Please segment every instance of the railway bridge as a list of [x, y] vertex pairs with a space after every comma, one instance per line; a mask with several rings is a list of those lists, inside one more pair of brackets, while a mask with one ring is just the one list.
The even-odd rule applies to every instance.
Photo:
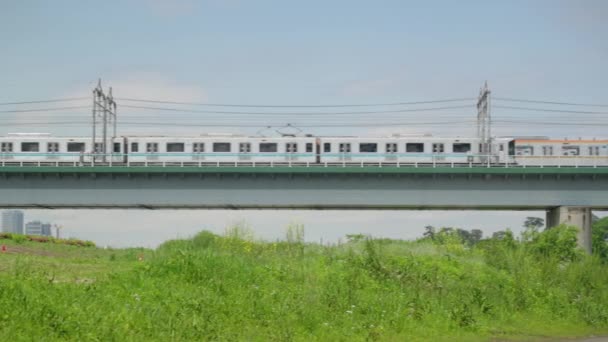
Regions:
[[22, 163], [18, 165], [0, 166], [0, 208], [129, 208], [152, 209], [332, 209], [355, 210], [371, 209], [404, 210], [430, 209], [455, 210], [546, 210], [548, 226], [566, 223], [580, 227], [579, 243], [588, 252], [591, 248], [591, 210], [608, 210], [608, 167], [521, 167], [486, 165], [421, 165], [411, 166], [383, 165], [295, 165], [279, 164], [259, 166], [226, 165], [200, 166], [177, 164], [157, 164], [133, 166], [117, 164], [82, 165]]

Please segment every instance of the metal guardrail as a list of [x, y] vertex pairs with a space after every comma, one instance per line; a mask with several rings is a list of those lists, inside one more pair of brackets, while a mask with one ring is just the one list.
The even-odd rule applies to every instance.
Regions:
[[[341, 161], [299, 161], [298, 158], [316, 158], [317, 154], [311, 153], [158, 153], [135, 153], [129, 154], [113, 153], [109, 154], [71, 153], [0, 153], [0, 167], [102, 167], [166, 167], [170, 166], [189, 167], [295, 167], [403, 167], [409, 167], [490, 168], [563, 167], [586, 168], [608, 168], [608, 156], [515, 156], [501, 157], [494, 155], [477, 155], [457, 153], [444, 154], [404, 153], [385, 154], [375, 153], [322, 153], [320, 157], [339, 158]], [[169, 156], [173, 158], [197, 158], [193, 161], [173, 160], [158, 161], [154, 158]], [[226, 161], [209, 161], [204, 158], [224, 158], [229, 157], [242, 160]], [[258, 161], [243, 157], [263, 157], [267, 159], [282, 158], [287, 160], [270, 160]], [[48, 158], [44, 161], [40, 160], [12, 160], [27, 157]], [[71, 157], [71, 161], [61, 160], [57, 157]], [[362, 161], [354, 161], [347, 159], [366, 158]], [[390, 160], [369, 161], [374, 158]], [[401, 162], [399, 157], [409, 159]], [[133, 158], [124, 160], [128, 156]]]

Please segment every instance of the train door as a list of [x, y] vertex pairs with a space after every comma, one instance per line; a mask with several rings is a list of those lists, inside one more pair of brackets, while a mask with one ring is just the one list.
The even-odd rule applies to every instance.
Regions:
[[124, 137], [123, 140], [123, 151], [122, 160], [125, 165], [128, 161], [128, 151], [129, 153], [128, 147], [129, 145], [128, 138]]
[[340, 159], [342, 161], [348, 161], [352, 160], [351, 149], [351, 143], [339, 143], [339, 147]]
[[289, 142], [285, 144], [286, 148], [286, 157], [288, 161], [293, 161], [297, 160], [297, 158], [298, 146], [296, 142]]
[[147, 142], [146, 145], [146, 159], [151, 160], [157, 160], [159, 159], [158, 155], [159, 149], [159, 144], [156, 142]]
[[58, 160], [60, 157], [58, 153], [59, 153], [59, 143], [57, 142], [47, 142], [46, 147], [47, 153], [46, 158], [50, 160]]
[[241, 160], [251, 160], [251, 143], [247, 142], [243, 142], [239, 143], [239, 152], [238, 159]]
[[385, 156], [387, 161], [393, 161], [397, 160], [397, 151], [398, 153], [397, 147], [397, 143], [386, 143], [385, 148]]
[[444, 161], [446, 157], [445, 156], [445, 144], [443, 143], [432, 143], [433, 160], [436, 161]]
[[205, 149], [204, 142], [194, 142], [192, 145], [192, 156], [193, 160], [204, 160], [204, 155]]
[[122, 162], [124, 161], [123, 150], [123, 144], [119, 141], [114, 141], [112, 145], [112, 152], [111, 157], [112, 162]]
[[0, 154], [0, 158], [3, 159], [13, 159], [13, 142], [3, 142], [1, 143]]

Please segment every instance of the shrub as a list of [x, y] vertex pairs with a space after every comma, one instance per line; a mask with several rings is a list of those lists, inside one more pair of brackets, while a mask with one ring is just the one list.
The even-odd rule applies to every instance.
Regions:
[[583, 251], [578, 246], [577, 242], [578, 228], [572, 226], [560, 225], [546, 230], [541, 233], [536, 235], [528, 245], [532, 252], [548, 258], [554, 258], [560, 261], [575, 261], [581, 259], [583, 255]]

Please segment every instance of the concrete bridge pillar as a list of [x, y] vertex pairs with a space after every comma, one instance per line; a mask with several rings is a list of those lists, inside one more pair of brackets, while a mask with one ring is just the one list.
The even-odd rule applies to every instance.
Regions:
[[546, 226], [550, 228], [562, 224], [570, 225], [579, 228], [578, 241], [579, 246], [588, 253], [591, 254], [592, 240], [592, 230], [591, 226], [592, 220], [591, 209], [584, 207], [574, 207], [562, 206], [547, 210]]

